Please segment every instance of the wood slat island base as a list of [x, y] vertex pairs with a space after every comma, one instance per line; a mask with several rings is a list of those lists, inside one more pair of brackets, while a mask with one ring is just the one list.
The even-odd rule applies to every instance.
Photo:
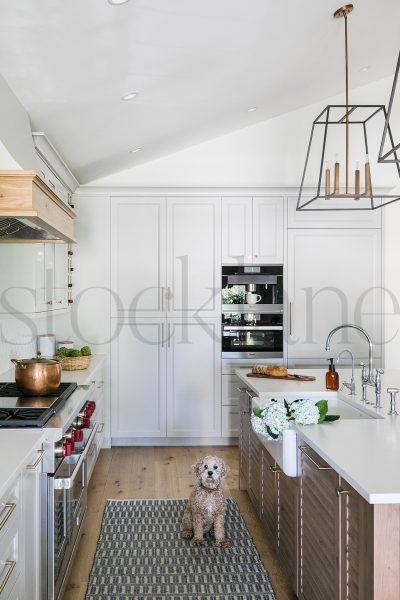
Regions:
[[299, 600], [400, 600], [400, 504], [370, 504], [342, 477], [309, 446], [298, 439], [298, 477], [289, 477], [284, 474], [268, 450], [269, 446], [264, 438], [254, 433], [250, 425], [251, 395], [244, 392], [241, 398], [240, 472], [239, 477], [241, 489], [247, 491], [254, 508], [264, 527], [264, 535], [272, 543], [277, 559], [293, 590]]

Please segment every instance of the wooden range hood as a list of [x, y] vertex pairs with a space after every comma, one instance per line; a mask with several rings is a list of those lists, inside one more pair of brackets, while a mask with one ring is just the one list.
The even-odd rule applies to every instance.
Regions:
[[69, 205], [59, 198], [49, 186], [39, 177], [35, 171], [0, 171], [0, 243], [9, 242], [60, 242], [71, 243], [75, 242], [74, 233], [74, 220], [76, 213]]

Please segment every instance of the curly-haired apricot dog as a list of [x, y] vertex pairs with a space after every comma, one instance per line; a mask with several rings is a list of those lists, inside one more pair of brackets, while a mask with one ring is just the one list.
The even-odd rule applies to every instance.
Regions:
[[216, 547], [229, 547], [229, 541], [225, 538], [224, 521], [226, 506], [226, 501], [222, 486], [222, 481], [229, 472], [229, 468], [222, 459], [212, 456], [206, 456], [200, 460], [192, 467], [198, 478], [198, 482], [189, 499], [181, 522], [181, 533], [183, 538], [192, 539], [193, 545], [200, 545], [204, 543], [203, 535], [213, 528]]

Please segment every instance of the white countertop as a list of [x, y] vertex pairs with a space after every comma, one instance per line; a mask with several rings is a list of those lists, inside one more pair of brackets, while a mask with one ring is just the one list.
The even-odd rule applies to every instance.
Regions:
[[[46, 427], [43, 429], [0, 429], [0, 495], [4, 492], [9, 482], [22, 466], [25, 466], [25, 461], [34, 447], [40, 440], [44, 440], [50, 432], [58, 439], [61, 434], [58, 429], [52, 429], [46, 432]], [[63, 419], [73, 413], [74, 407], [84, 399], [84, 395], [88, 393], [86, 386], [91, 384], [95, 371], [104, 363], [105, 355], [93, 355], [90, 366], [86, 370], [72, 371], [62, 371], [62, 382], [75, 382], [80, 386], [85, 386], [85, 388], [79, 387], [71, 396], [66, 403], [62, 410], [64, 412]], [[8, 371], [0, 375], [0, 380], [3, 382], [14, 381], [14, 367]], [[51, 418], [52, 426], [57, 428], [59, 417], [57, 415]], [[3, 459], [7, 456], [7, 460]]]
[[[105, 355], [92, 355], [91, 363], [87, 369], [72, 371], [68, 371], [62, 370], [61, 382], [75, 382], [79, 385], [85, 385], [91, 382], [92, 374], [105, 362]], [[9, 370], [1, 374], [0, 375], [0, 382], [11, 382], [15, 381], [15, 368], [12, 366]]]
[[1, 430], [0, 441], [0, 497], [3, 495], [20, 469], [24, 468], [27, 464], [28, 458], [35, 446], [45, 438], [42, 430]]
[[[382, 409], [374, 409], [375, 391], [373, 387], [368, 387], [366, 400], [370, 403], [365, 407], [373, 414], [377, 414], [384, 418], [359, 419], [341, 419], [335, 422], [317, 425], [296, 426], [297, 435], [308, 444], [371, 504], [400, 503], [400, 416], [388, 416], [390, 403], [386, 387], [400, 387], [400, 370], [389, 370], [382, 377]], [[301, 374], [315, 376], [317, 381], [309, 382], [263, 379], [246, 377], [250, 369], [236, 369], [236, 375], [259, 396], [259, 404], [263, 404], [263, 394], [274, 392], [299, 392], [299, 397], [307, 397], [307, 392], [322, 391], [329, 402], [329, 396], [325, 389], [325, 369], [296, 369], [291, 371]], [[356, 392], [355, 403], [362, 407], [361, 396], [360, 369], [355, 372]], [[349, 368], [337, 369], [342, 380], [349, 381]], [[400, 393], [397, 408], [400, 414]], [[272, 447], [275, 442], [269, 442], [268, 449]], [[279, 452], [275, 459], [279, 461]]]

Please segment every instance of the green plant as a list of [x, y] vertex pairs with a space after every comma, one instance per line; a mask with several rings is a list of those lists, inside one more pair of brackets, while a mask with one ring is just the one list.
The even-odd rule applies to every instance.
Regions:
[[90, 356], [92, 354], [91, 349], [88, 345], [81, 347], [81, 352], [82, 356]]

